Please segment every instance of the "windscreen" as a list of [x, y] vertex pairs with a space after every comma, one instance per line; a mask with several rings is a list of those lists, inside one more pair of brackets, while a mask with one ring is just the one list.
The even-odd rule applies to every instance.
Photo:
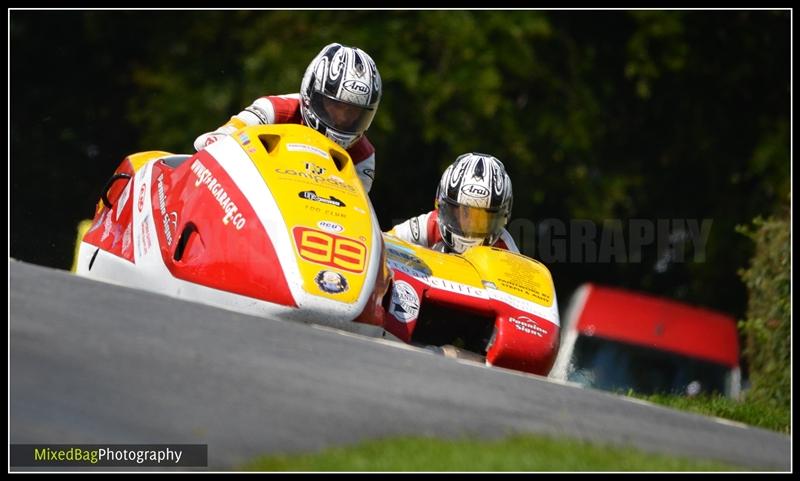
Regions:
[[690, 396], [713, 393], [728, 394], [729, 370], [726, 366], [665, 351], [615, 341], [595, 336], [578, 336], [568, 372], [568, 380], [599, 389], [617, 392], [626, 392], [630, 389], [642, 394], [673, 394]]

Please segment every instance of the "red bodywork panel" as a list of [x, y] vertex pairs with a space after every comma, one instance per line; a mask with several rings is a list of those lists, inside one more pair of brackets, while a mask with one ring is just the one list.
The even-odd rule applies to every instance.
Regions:
[[381, 255], [379, 265], [379, 271], [376, 277], [375, 286], [369, 298], [363, 311], [354, 321], [362, 323], [383, 326], [385, 322], [386, 314], [383, 302], [391, 281], [391, 272], [387, 265], [386, 258], [386, 252], [384, 240], [380, 236], [380, 243]]
[[[225, 171], [209, 153], [201, 151], [174, 168], [160, 160], [153, 165], [151, 176], [142, 186], [141, 192], [132, 192], [134, 181], [118, 180], [109, 188], [108, 197], [115, 207], [108, 209], [99, 202], [93, 225], [84, 237], [84, 241], [134, 263], [134, 257], [131, 239], [133, 208], [143, 209], [142, 195], [151, 195], [152, 214], [164, 264], [174, 277], [187, 281], [286, 306], [297, 307], [286, 281], [274, 246], [253, 208]], [[116, 171], [134, 175], [134, 169], [127, 157]], [[192, 166], [199, 161], [206, 170], [193, 171]], [[211, 178], [214, 183], [213, 188], [202, 180]], [[117, 220], [117, 208], [121, 210]]]
[[[164, 261], [171, 274], [180, 279], [283, 305], [297, 307], [287, 284], [272, 242], [252, 207], [225, 171], [209, 153], [201, 151], [173, 170], [161, 161], [154, 165], [151, 190], [153, 211]], [[203, 175], [215, 179], [217, 183], [213, 190], [207, 186], [193, 169], [198, 169], [198, 160], [207, 170]], [[175, 254], [182, 237], [186, 237], [183, 253], [176, 261]], [[162, 211], [159, 191], [163, 184], [164, 198]]]
[[558, 350], [560, 331], [559, 327], [548, 321], [532, 314], [523, 312], [496, 301], [492, 301], [496, 308], [497, 316], [495, 324], [495, 340], [487, 352], [487, 361], [493, 365], [542, 375], [546, 375], [553, 366]]
[[595, 336], [669, 351], [734, 367], [739, 365], [738, 332], [733, 318], [711, 310], [690, 306], [670, 300], [613, 288], [590, 285], [586, 301], [575, 329], [583, 335]]
[[[560, 331], [559, 327], [551, 322], [494, 299], [488, 299], [437, 288], [422, 282], [413, 276], [397, 268], [394, 272], [394, 281], [407, 283], [413, 288], [419, 300], [419, 316], [425, 309], [427, 304], [434, 304], [452, 309], [455, 317], [461, 312], [466, 312], [493, 320], [494, 328], [494, 339], [486, 353], [486, 360], [492, 365], [546, 376], [554, 363], [558, 349]], [[385, 309], [389, 306], [384, 305], [381, 313], [384, 328], [405, 342], [411, 342], [417, 323], [417, 317], [409, 321], [401, 321]]]
[[137, 193], [132, 193], [133, 185], [134, 168], [127, 156], [113, 174], [128, 174], [131, 179], [119, 178], [108, 188], [107, 197], [113, 208], [106, 207], [102, 201], [98, 202], [92, 225], [85, 235], [83, 240], [121, 258], [134, 263], [134, 258], [132, 238], [132, 206], [136, 203]]

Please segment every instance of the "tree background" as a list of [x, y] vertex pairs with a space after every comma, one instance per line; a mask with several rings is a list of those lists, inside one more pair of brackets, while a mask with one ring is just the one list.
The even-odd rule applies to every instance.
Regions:
[[[734, 227], [787, 207], [790, 197], [790, 11], [648, 11], [9, 11], [10, 148], [10, 256], [16, 259], [61, 268], [70, 267], [77, 222], [91, 216], [102, 186], [124, 156], [143, 149], [190, 153], [195, 136], [214, 129], [261, 95], [297, 92], [305, 67], [323, 45], [335, 41], [363, 48], [376, 60], [384, 83], [384, 98], [368, 135], [377, 150], [377, 177], [370, 195], [383, 228], [431, 209], [436, 183], [445, 166], [467, 150], [491, 153], [503, 161], [512, 177], [515, 195], [512, 220], [587, 219], [600, 224], [609, 219], [713, 219], [704, 262], [669, 262], [669, 252], [653, 244], [643, 249], [641, 262], [549, 262], [562, 308], [577, 285], [589, 281], [628, 287], [719, 309], [740, 318], [745, 314], [746, 290], [736, 273], [751, 257], [754, 245]], [[517, 238], [525, 254], [538, 259], [537, 246]]]

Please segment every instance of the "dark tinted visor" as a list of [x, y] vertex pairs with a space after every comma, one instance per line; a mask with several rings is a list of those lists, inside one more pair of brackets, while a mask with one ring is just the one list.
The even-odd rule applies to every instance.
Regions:
[[346, 133], [360, 134], [364, 132], [369, 126], [375, 114], [375, 110], [361, 106], [337, 100], [318, 92], [313, 92], [311, 96], [311, 104], [313, 111], [323, 123], [327, 126]]

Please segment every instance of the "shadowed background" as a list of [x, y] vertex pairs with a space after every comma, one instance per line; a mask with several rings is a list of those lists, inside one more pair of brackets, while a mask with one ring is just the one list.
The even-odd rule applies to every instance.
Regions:
[[[737, 273], [752, 256], [752, 241], [735, 231], [734, 226], [787, 209], [790, 187], [790, 11], [257, 11], [10, 11], [10, 256], [37, 264], [69, 269], [77, 221], [91, 216], [102, 186], [125, 155], [145, 149], [190, 153], [195, 136], [216, 128], [259, 96], [297, 92], [305, 67], [323, 45], [335, 41], [360, 47], [375, 59], [384, 83], [384, 97], [368, 135], [377, 150], [377, 177], [370, 195], [384, 231], [396, 222], [431, 209], [438, 176], [459, 154], [470, 151], [491, 153], [503, 161], [512, 177], [515, 195], [512, 218], [537, 224], [544, 219], [604, 221], [638, 219], [712, 219], [704, 262], [669, 262], [668, 248], [648, 244], [641, 252], [641, 262], [548, 262], [563, 307], [578, 283], [592, 281], [634, 288], [722, 310], [740, 318], [745, 314], [746, 291]], [[538, 245], [518, 238], [524, 253], [539, 259]]]

